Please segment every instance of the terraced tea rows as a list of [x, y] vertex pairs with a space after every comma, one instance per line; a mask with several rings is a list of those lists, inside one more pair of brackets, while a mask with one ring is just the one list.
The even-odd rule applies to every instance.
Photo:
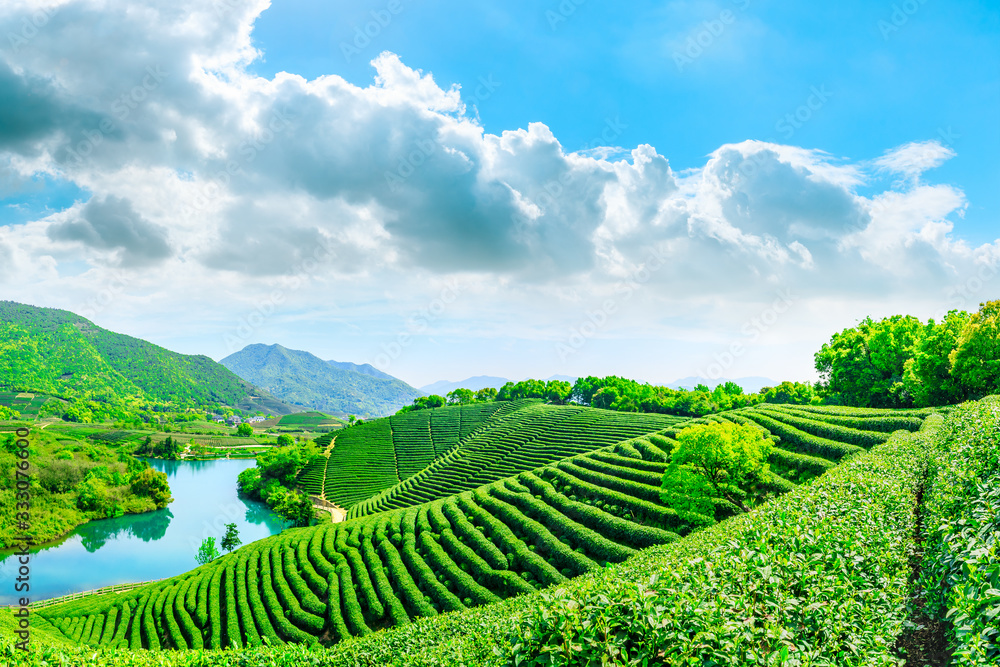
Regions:
[[555, 406], [532, 403], [511, 412], [506, 419], [491, 421], [472, 437], [416, 474], [376, 496], [349, 509], [349, 517], [365, 516], [382, 511], [412, 506], [471, 489], [567, 457], [601, 448], [617, 442], [656, 431], [683, 421], [677, 417], [653, 414], [620, 413], [577, 406]]
[[[431, 502], [354, 519], [344, 523], [294, 530], [254, 543], [195, 571], [118, 596], [97, 596], [46, 608], [37, 612], [73, 641], [94, 645], [160, 648], [257, 646], [265, 642], [335, 642], [427, 616], [484, 604], [548, 586], [611, 563], [620, 562], [644, 547], [669, 542], [728, 515], [732, 507], [719, 501], [713, 516], [674, 510], [661, 502], [659, 484], [674, 442], [663, 434], [651, 434], [567, 458]], [[806, 448], [795, 438], [820, 438], [807, 432], [823, 421], [804, 419], [792, 409], [770, 407], [722, 414], [709, 420], [765, 421], [784, 435], [772, 460], [777, 473], [766, 486], [776, 494], [835, 465], [832, 461], [798, 451]], [[865, 439], [849, 430], [828, 432], [822, 446], [842, 457], [844, 448], [857, 446], [835, 438]]]
[[445, 407], [433, 410], [422, 410], [354, 425], [337, 433], [336, 443], [325, 462], [324, 484], [325, 498], [347, 508], [411, 476], [431, 463], [437, 457], [458, 446], [459, 442], [485, 423], [517, 410], [530, 402], [518, 401]]

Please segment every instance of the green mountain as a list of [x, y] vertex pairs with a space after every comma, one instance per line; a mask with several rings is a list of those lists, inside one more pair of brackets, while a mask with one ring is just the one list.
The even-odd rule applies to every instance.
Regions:
[[282, 415], [294, 412], [294, 408], [263, 392], [208, 357], [178, 354], [143, 340], [105, 330], [86, 319], [67, 311], [32, 306], [0, 300], [0, 386], [9, 390], [47, 394], [76, 404], [86, 413], [112, 415], [127, 409], [151, 404], [168, 404], [174, 407], [197, 407], [217, 404], [247, 410], [260, 410]]
[[355, 415], [365, 417], [376, 417], [390, 414], [422, 395], [420, 391], [391, 376], [382, 377], [349, 368], [338, 367], [339, 362], [327, 362], [307, 352], [287, 349], [279, 345], [253, 344], [219, 362], [242, 378], [263, 388], [287, 402], [339, 416]]

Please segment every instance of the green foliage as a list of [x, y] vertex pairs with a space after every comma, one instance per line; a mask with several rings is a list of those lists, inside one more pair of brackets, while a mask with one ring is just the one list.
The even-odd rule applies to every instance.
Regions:
[[[744, 503], [745, 498], [754, 485], [764, 481], [769, 471], [767, 461], [773, 446], [757, 428], [725, 422], [715, 424], [694, 426], [683, 431], [678, 435], [672, 458], [673, 463], [679, 466], [688, 465], [705, 479], [716, 495], [724, 498], [744, 511], [748, 509]], [[685, 488], [697, 493], [693, 502], [702, 503], [704, 498], [704, 489], [676, 467], [670, 474], [683, 483]]]
[[915, 405], [928, 406], [952, 404], [962, 400], [963, 390], [959, 381], [951, 374], [952, 362], [949, 356], [957, 349], [959, 339], [970, 318], [969, 314], [963, 311], [950, 311], [941, 323], [937, 323], [932, 319], [927, 322], [911, 357], [905, 364], [904, 383], [907, 391], [912, 396]]
[[992, 397], [976, 403], [964, 405], [950, 413], [939, 433], [932, 451], [929, 481], [925, 496], [927, 534], [925, 539], [920, 582], [926, 599], [925, 612], [933, 619], [946, 623], [949, 647], [953, 656], [952, 665], [983, 666], [1000, 663], [1000, 528], [1000, 399]]
[[226, 526], [226, 532], [221, 541], [221, 546], [228, 554], [238, 547], [243, 543], [239, 537], [237, 526], [235, 523], [228, 523]]
[[251, 425], [247, 423], [242, 423], [237, 426], [237, 435], [241, 437], [251, 437], [253, 434], [253, 429]]
[[179, 408], [221, 404], [250, 407], [251, 397], [261, 392], [208, 357], [181, 355], [141, 340], [104, 330], [85, 319], [66, 311], [33, 307], [2, 300], [0, 304], [0, 384], [15, 390], [43, 393], [69, 402], [49, 402], [42, 412], [62, 416], [66, 421], [87, 422], [127, 418], [143, 407], [153, 404], [169, 404]]
[[952, 367], [952, 374], [970, 398], [978, 398], [994, 393], [1000, 393], [1000, 300], [982, 304], [979, 311], [971, 316], [949, 357]]
[[220, 557], [221, 555], [216, 546], [216, 541], [214, 537], [207, 537], [202, 542], [194, 559], [201, 565], [205, 565]]

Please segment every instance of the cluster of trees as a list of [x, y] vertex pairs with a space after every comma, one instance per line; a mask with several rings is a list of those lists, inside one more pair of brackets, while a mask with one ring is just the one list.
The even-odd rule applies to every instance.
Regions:
[[879, 320], [867, 318], [858, 325], [836, 334], [815, 355], [815, 367], [822, 377], [816, 389], [826, 402], [851, 406], [890, 408], [921, 407], [951, 404], [1000, 392], [1000, 300], [981, 304], [979, 312], [951, 311], [939, 322], [931, 319], [924, 323], [912, 316], [897, 315]]
[[810, 404], [820, 402], [812, 384], [786, 381], [775, 387], [766, 387], [756, 394], [745, 394], [743, 388], [729, 381], [712, 389], [704, 385], [697, 385], [693, 390], [675, 389], [643, 383], [616, 376], [600, 378], [590, 376], [574, 382], [530, 380], [507, 383], [498, 390], [491, 388], [475, 391], [459, 388], [443, 396], [434, 395], [421, 397], [398, 412], [483, 402], [538, 398], [556, 404], [574, 403], [605, 409], [628, 412], [649, 412], [698, 417], [724, 410], [750, 406], [760, 403]]
[[146, 456], [171, 460], [177, 460], [185, 448], [179, 440], [175, 440], [169, 436], [160, 442], [154, 443], [152, 436], [147, 436], [143, 442], [135, 449], [134, 454], [137, 456]]
[[[205, 565], [221, 556], [221, 554], [216, 546], [216, 538], [211, 536], [205, 538], [201, 544], [195, 556], [195, 560], [201, 565]], [[242, 542], [239, 536], [237, 527], [235, 523], [228, 523], [226, 526], [226, 532], [219, 545], [229, 553], [240, 546]]]
[[295, 443], [290, 436], [285, 435], [278, 438], [278, 445], [257, 456], [256, 467], [245, 470], [238, 475], [237, 483], [239, 491], [251, 498], [264, 502], [278, 514], [298, 526], [308, 526], [314, 517], [312, 501], [307, 494], [294, 490], [296, 474], [312, 459], [320, 453], [317, 445], [311, 441]]

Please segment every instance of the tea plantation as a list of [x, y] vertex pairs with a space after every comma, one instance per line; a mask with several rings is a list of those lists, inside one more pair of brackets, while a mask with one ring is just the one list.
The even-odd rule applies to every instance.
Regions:
[[[589, 423], [590, 451], [574, 453], [575, 442], [562, 443], [543, 428], [533, 438], [503, 427], [517, 413], [522, 429], [541, 422], [546, 406], [528, 402], [463, 427], [459, 408], [405, 415], [412, 422], [374, 421], [356, 432], [397, 453], [411, 443], [431, 465], [406, 477], [411, 495], [383, 493], [375, 496], [402, 506], [379, 512], [372, 502], [345, 523], [292, 530], [248, 545], [195, 571], [122, 594], [97, 596], [42, 608], [33, 615], [38, 660], [70, 651], [70, 664], [149, 664], [140, 649], [173, 649], [154, 664], [485, 664], [621, 664], [651, 656], [677, 656], [667, 664], [722, 664], [723, 655], [760, 655], [759, 664], [890, 664], [861, 657], [890, 649], [902, 630], [911, 593], [916, 501], [932, 452], [954, 446], [937, 438], [942, 418], [928, 410], [905, 412], [760, 406], [694, 420], [602, 447], [604, 432], [636, 427], [608, 418], [649, 417], [570, 408], [553, 429]], [[782, 495], [751, 513], [729, 518], [735, 508], [718, 498], [711, 515], [673, 510], [660, 500], [660, 482], [678, 433], [694, 422], [727, 421], [757, 424], [777, 443], [771, 457], [772, 474], [757, 489], [760, 494]], [[457, 435], [453, 446], [430, 453], [438, 413]], [[948, 425], [977, 409], [996, 426], [1000, 416], [995, 400], [956, 410]], [[99, 662], [87, 663], [74, 646], [100, 647]], [[548, 440], [554, 452], [532, 468], [527, 466]], [[943, 611], [952, 603], [947, 586], [936, 594]], [[458, 468], [479, 461], [482, 471]], [[949, 459], [960, 468], [970, 457]], [[423, 441], [407, 430], [429, 433]]]

